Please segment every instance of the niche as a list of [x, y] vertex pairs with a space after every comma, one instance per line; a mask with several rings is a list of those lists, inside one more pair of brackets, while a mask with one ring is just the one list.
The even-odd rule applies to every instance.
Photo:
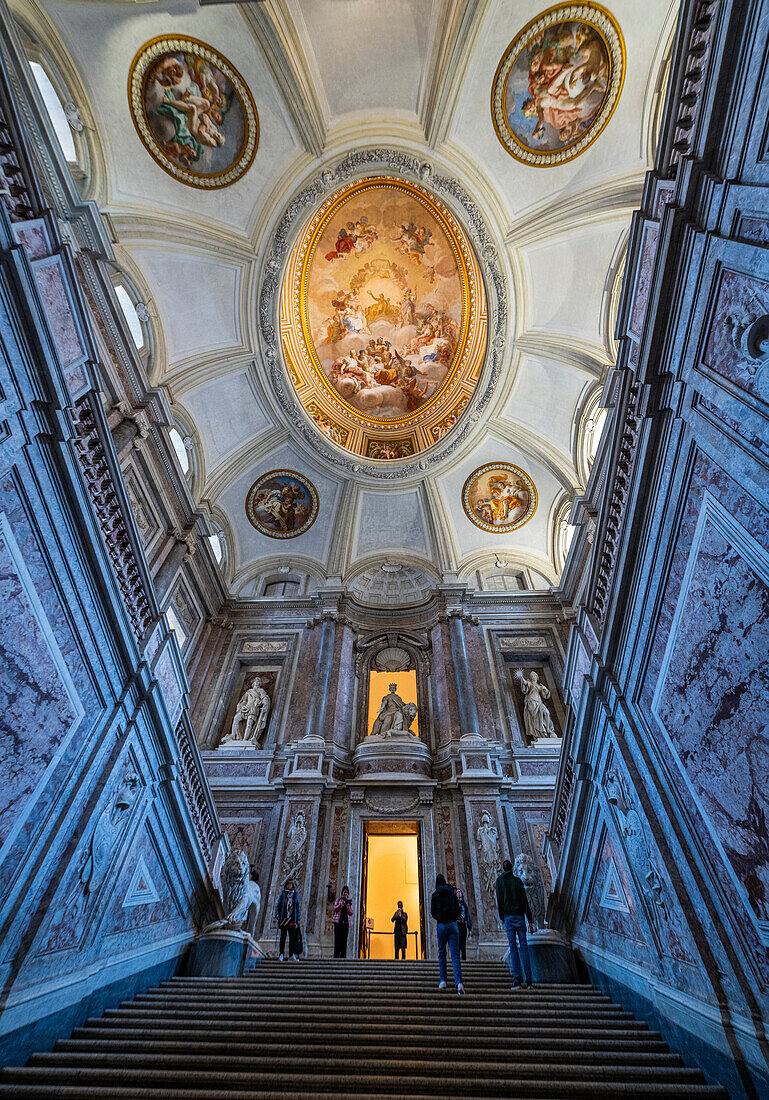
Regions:
[[[429, 744], [430, 715], [429, 698], [429, 661], [427, 641], [419, 636], [405, 633], [373, 635], [357, 644], [356, 674], [358, 681], [358, 715], [356, 740], [360, 742], [375, 731], [383, 733], [391, 726], [391, 733], [399, 733], [400, 721], [396, 720], [393, 727], [393, 717], [402, 706], [404, 718], [402, 727]], [[382, 720], [377, 723], [383, 703], [391, 693], [392, 684], [396, 698], [391, 705], [385, 703]]]

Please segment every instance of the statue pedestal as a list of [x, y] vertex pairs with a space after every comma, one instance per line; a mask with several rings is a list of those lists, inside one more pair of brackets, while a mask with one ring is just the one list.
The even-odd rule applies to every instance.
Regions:
[[228, 929], [218, 929], [201, 934], [192, 946], [188, 968], [189, 975], [196, 977], [220, 977], [224, 978], [239, 977], [255, 967], [266, 956], [260, 946], [247, 932]]
[[[546, 929], [528, 935], [528, 945], [532, 968], [532, 975], [535, 983], [548, 983], [569, 984], [578, 982], [576, 964], [572, 947], [568, 944], [563, 934], [553, 929]], [[509, 967], [509, 949], [503, 960]]]
[[431, 768], [431, 756], [426, 746], [416, 735], [401, 732], [390, 736], [382, 735], [369, 735], [359, 744], [353, 756], [356, 778], [368, 778], [378, 775], [386, 775], [389, 781], [406, 780], [430, 776]]

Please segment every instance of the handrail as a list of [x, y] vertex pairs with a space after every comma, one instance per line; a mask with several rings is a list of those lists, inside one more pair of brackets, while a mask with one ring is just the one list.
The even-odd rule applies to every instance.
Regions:
[[[394, 938], [394, 930], [379, 931], [372, 929], [365, 929], [365, 944], [364, 942], [365, 957], [370, 959], [370, 939], [372, 935], [389, 936]], [[415, 936], [415, 957], [419, 958], [419, 942], [418, 938], [419, 934], [417, 930], [406, 933], [406, 937]]]

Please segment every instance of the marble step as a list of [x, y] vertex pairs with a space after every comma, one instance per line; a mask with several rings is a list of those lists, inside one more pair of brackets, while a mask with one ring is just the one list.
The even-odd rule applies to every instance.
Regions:
[[[258, 1081], [260, 1089], [285, 1090], [303, 1097], [313, 1090], [338, 1093], [343, 1081], [345, 1094], [355, 1097], [380, 1092], [408, 1095], [415, 1092], [438, 1097], [454, 1096], [458, 1090], [467, 1097], [503, 1097], [511, 1095], [511, 1088], [527, 1084], [544, 1096], [568, 1095], [572, 1086], [594, 1087], [598, 1084], [609, 1084], [619, 1092], [622, 1085], [651, 1085], [662, 1091], [676, 1086], [690, 1088], [703, 1082], [702, 1073], [681, 1067], [665, 1069], [639, 1067], [557, 1066], [545, 1061], [538, 1063], [509, 1063], [505, 1071], [495, 1075], [480, 1074], [474, 1064], [471, 1077], [450, 1073], [437, 1074], [433, 1064], [405, 1063], [400, 1072], [397, 1061], [387, 1072], [368, 1072], [348, 1060], [346, 1070], [304, 1072], [289, 1063], [279, 1072], [275, 1068], [259, 1071]], [[3, 1071], [2, 1082], [10, 1084], [45, 1084], [102, 1086], [165, 1087], [170, 1097], [182, 1089], [208, 1089], [211, 1096], [218, 1097], [229, 1089], [244, 1091], [254, 1084], [254, 1066], [240, 1071], [198, 1068], [187, 1064], [186, 1068], [161, 1062], [134, 1068], [129, 1065], [96, 1066], [82, 1060], [77, 1066], [39, 1065]]]
[[[608, 1041], [631, 1039], [635, 1041], [660, 1040], [660, 1033], [650, 1032], [645, 1022], [631, 1019], [623, 1026], [610, 1029], [583, 1021], [576, 1021], [567, 1027], [556, 1024], [521, 1024], [512, 1029], [508, 1026], [488, 1023], [474, 1026], [470, 1032], [461, 1020], [439, 1021], [429, 1025], [421, 1023], [409, 1027], [408, 1034], [427, 1042], [443, 1036], [452, 1041], [471, 1035], [478, 1041], [500, 1040], [510, 1043], [542, 1037], [546, 1032], [548, 1042], [561, 1038], [589, 1041], [600, 1038]], [[105, 1014], [102, 1018], [92, 1018], [86, 1022], [86, 1030], [95, 1027], [117, 1032], [132, 1028], [142, 1033], [188, 1031], [192, 1034], [212, 1035], [219, 1031], [226, 1036], [238, 1031], [229, 1021], [213, 1020], [204, 1013], [194, 1020], [184, 1013], [175, 1019], [162, 1016], [152, 1018]], [[345, 1023], [344, 1033], [353, 1037], [363, 1035], [368, 1039], [375, 1035], [394, 1041], [405, 1031], [398, 1022], [390, 1018], [373, 1031], [370, 1026], [353, 1020]], [[284, 1024], [268, 1020], [261, 1023], [258, 1033], [260, 1037], [279, 1037], [292, 1034]], [[312, 1035], [324, 1034], [324, 1021], [316, 1020], [312, 1027], [304, 1030], [303, 1034]], [[242, 1021], [242, 1031], [253, 1039], [255, 1032], [250, 1014]], [[333, 1040], [340, 1036], [340, 1028], [334, 1027], [329, 1034]]]
[[[87, 1065], [94, 1066], [190, 1067], [191, 1055], [206, 1055], [199, 1060], [207, 1067], [258, 1072], [265, 1068], [276, 1070], [284, 1064], [307, 1072], [313, 1069], [335, 1071], [346, 1074], [350, 1066], [350, 1050], [306, 1049], [300, 1041], [290, 1051], [265, 1048], [261, 1043], [257, 1052], [244, 1046], [215, 1051], [195, 1044], [151, 1044], [76, 1044], [66, 1042], [57, 1044], [54, 1052], [33, 1055], [28, 1066], [81, 1065], [84, 1051], [88, 1054]], [[513, 1052], [496, 1052], [495, 1058], [486, 1048], [452, 1054], [451, 1070], [458, 1077], [476, 1072], [480, 1064], [484, 1074], [509, 1075], [510, 1066], [546, 1064], [561, 1070], [578, 1066], [582, 1069], [613, 1067], [620, 1069], [639, 1067], [661, 1071], [661, 1079], [667, 1079], [669, 1068], [677, 1075], [680, 1069], [680, 1061], [674, 1054], [650, 1054], [586, 1051], [553, 1052], [549, 1047], [532, 1048], [526, 1055], [517, 1045]], [[355, 1054], [355, 1072], [409, 1073], [431, 1064], [443, 1067], [446, 1059], [445, 1050], [420, 1051], [418, 1058], [411, 1052], [376, 1049], [372, 1052], [356, 1045]]]
[[[253, 1046], [254, 1038], [253, 1030], [225, 1031], [217, 1038], [207, 1029], [191, 1030], [132, 1028], [111, 1029], [102, 1027], [95, 1021], [94, 1026], [75, 1029], [70, 1039], [57, 1041], [56, 1049], [156, 1049], [202, 1051], [237, 1051], [243, 1046]], [[564, 1052], [571, 1055], [595, 1052], [601, 1054], [669, 1054], [668, 1045], [650, 1033], [638, 1039], [636, 1032], [608, 1039], [599, 1031], [590, 1033], [590, 1052], [585, 1051], [586, 1037], [584, 1032], [572, 1039], [552, 1035], [547, 1037], [547, 1051], [553, 1055]], [[262, 1032], [259, 1037], [259, 1050], [281, 1054], [287, 1047], [296, 1050], [320, 1050], [348, 1049], [347, 1037], [338, 1030], [315, 1029], [299, 1036], [282, 1031]], [[373, 1034], [355, 1042], [355, 1053], [391, 1050], [396, 1037], [391, 1033], [386, 1035]], [[534, 1057], [543, 1050], [538, 1031], [532, 1030], [524, 1041], [517, 1032], [515, 1036], [515, 1051], [526, 1057]], [[490, 1053], [499, 1050], [508, 1055], [511, 1048], [511, 1036], [506, 1033], [504, 1037], [485, 1036], [483, 1050]], [[428, 1031], [415, 1035], [400, 1033], [396, 1040], [400, 1049], [422, 1048], [427, 1037], [434, 1038]], [[465, 1033], [451, 1036], [452, 1050], [478, 1050], [478, 1036]]]
[[[208, 1089], [191, 1089], [184, 1087], [170, 1091], [167, 1087], [104, 1085], [90, 1086], [81, 1082], [74, 1085], [4, 1084], [0, 1078], [0, 1097], [9, 1100], [213, 1100], [259, 1100], [296, 1100], [297, 1092], [289, 1090], [267, 1090], [252, 1086], [245, 1089], [229, 1089], [212, 1094]], [[700, 1085], [672, 1085], [592, 1082], [586, 1083], [557, 1084], [553, 1090], [546, 1084], [540, 1087], [527, 1083], [511, 1085], [505, 1094], [511, 1100], [604, 1100], [728, 1100], [725, 1090], [716, 1086]], [[367, 1093], [366, 1100], [442, 1100], [435, 1092], [417, 1093], [407, 1087], [407, 1091]], [[302, 1100], [339, 1100], [339, 1084], [331, 1090], [321, 1091], [314, 1088], [301, 1092]], [[466, 1093], [456, 1087], [451, 1090], [451, 1100], [498, 1100], [498, 1094]]]

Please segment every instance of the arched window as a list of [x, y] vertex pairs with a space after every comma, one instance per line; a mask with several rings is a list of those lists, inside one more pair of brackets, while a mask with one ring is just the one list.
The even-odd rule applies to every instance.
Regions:
[[222, 533], [216, 532], [208, 537], [209, 543], [211, 547], [213, 554], [217, 564], [221, 565], [224, 557], [224, 545]]
[[186, 443], [177, 427], [171, 427], [169, 430], [169, 435], [173, 449], [183, 474], [189, 476], [191, 469], [190, 459]]
[[30, 66], [49, 118], [62, 151], [69, 165], [78, 165], [78, 157], [70, 117], [77, 123], [79, 121], [74, 104], [68, 103], [69, 116], [60, 96], [53, 84], [47, 71], [39, 61], [31, 60]]
[[278, 581], [270, 581], [265, 584], [263, 595], [269, 598], [289, 597], [298, 595], [300, 584], [298, 580], [286, 579]]
[[[137, 305], [134, 301], [126, 285], [122, 281], [114, 284], [114, 291], [127, 325], [135, 347], [139, 351], [144, 351], [146, 344], [145, 332]], [[146, 317], [146, 307], [143, 307], [143, 316]]]
[[553, 541], [553, 556], [556, 569], [559, 574], [563, 572], [569, 548], [576, 530], [569, 521], [572, 505], [571, 499], [566, 497], [557, 508], [554, 518]]
[[576, 454], [578, 472], [582, 486], [586, 485], [595, 459], [606, 420], [607, 410], [600, 405], [601, 393], [601, 385], [595, 387], [583, 407], [580, 420]]

